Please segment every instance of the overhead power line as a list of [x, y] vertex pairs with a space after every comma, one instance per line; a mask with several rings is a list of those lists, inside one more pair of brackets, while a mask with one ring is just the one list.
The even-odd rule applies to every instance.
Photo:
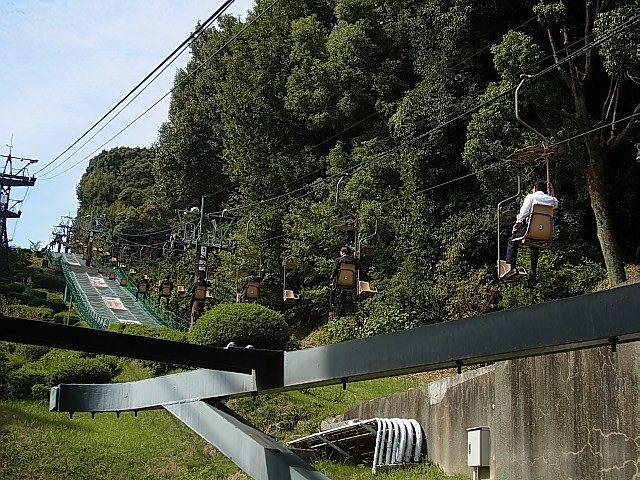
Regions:
[[[463, 118], [476, 112], [482, 108], [515, 91], [518, 86], [514, 86], [476, 105], [462, 113], [405, 142], [372, 157], [368, 160], [345, 169], [338, 173], [329, 176], [286, 193], [275, 196], [245, 205], [228, 209], [231, 211], [242, 211], [257, 206], [266, 204], [292, 195], [311, 187], [315, 184], [324, 183], [341, 176], [363, 168], [405, 148], [442, 129]], [[532, 80], [552, 71], [612, 38], [619, 33], [640, 23], [640, 16], [636, 16], [625, 22], [607, 34], [595, 40], [569, 55], [539, 72], [531, 76]], [[604, 127], [599, 126], [596, 130]]]
[[254, 18], [248, 24], [232, 37], [223, 45], [200, 64], [192, 71], [188, 73], [185, 77], [160, 98], [123, 128], [92, 152], [66, 169], [54, 175], [39, 179], [42, 180], [49, 180], [57, 177], [67, 172], [89, 158], [99, 150], [120, 135], [134, 124], [190, 78], [212, 60], [216, 56], [220, 53], [270, 10], [282, 0], [274, 0], [269, 6]]
[[139, 89], [150, 78], [167, 63], [171, 63], [176, 60], [172, 59], [184, 46], [190, 43], [235, 1], [233, 0], [226, 0], [224, 4], [220, 7], [192, 33], [177, 47], [156, 67], [144, 78], [128, 93], [84, 133], [70, 145], [66, 149], [36, 172], [36, 174], [44, 170], [61, 158], [67, 152], [77, 144], [100, 124], [114, 111]]

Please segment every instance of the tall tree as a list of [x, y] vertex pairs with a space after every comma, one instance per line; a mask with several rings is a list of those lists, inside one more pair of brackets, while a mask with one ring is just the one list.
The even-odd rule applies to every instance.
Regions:
[[[523, 113], [553, 144], [562, 163], [581, 178], [587, 190], [597, 229], [597, 235], [611, 286], [626, 280], [622, 254], [613, 224], [614, 210], [609, 196], [617, 187], [614, 174], [635, 152], [632, 141], [636, 132], [637, 115], [640, 111], [640, 92], [632, 76], [638, 67], [640, 7], [621, 2], [587, 1], [580, 4], [560, 2], [541, 2], [533, 8], [545, 31], [550, 52], [557, 67], [524, 91]], [[478, 112], [470, 124], [465, 158], [476, 170], [506, 157], [508, 150], [536, 142], [533, 136], [523, 141], [523, 134], [513, 134], [512, 119], [501, 116], [510, 109], [504, 99], [495, 103], [505, 106], [490, 105]], [[493, 49], [496, 67], [503, 80], [488, 89], [485, 100], [514, 86], [519, 80], [519, 73], [535, 73], [536, 62], [543, 58], [536, 42], [525, 35], [513, 32], [505, 36], [503, 43]], [[595, 49], [592, 43], [611, 35]], [[504, 154], [502, 158], [494, 156], [491, 152]], [[504, 129], [511, 132], [505, 139]]]

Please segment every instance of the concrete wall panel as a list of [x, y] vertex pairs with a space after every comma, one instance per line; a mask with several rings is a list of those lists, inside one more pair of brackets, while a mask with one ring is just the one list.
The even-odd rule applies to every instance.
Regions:
[[491, 438], [491, 478], [508, 480], [512, 479], [625, 480], [640, 478], [640, 342], [617, 345], [617, 353], [604, 347], [502, 362], [438, 381], [422, 387], [372, 401], [345, 411], [345, 418], [401, 417], [418, 419], [424, 429], [428, 457], [449, 474], [461, 473], [472, 474], [467, 464], [467, 427], [489, 426]]

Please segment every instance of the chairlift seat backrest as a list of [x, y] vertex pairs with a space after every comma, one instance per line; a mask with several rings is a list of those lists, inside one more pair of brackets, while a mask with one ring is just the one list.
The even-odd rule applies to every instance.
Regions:
[[200, 301], [205, 300], [206, 296], [206, 287], [202, 285], [197, 285], [194, 291], [194, 299], [198, 301]]
[[338, 282], [337, 284], [339, 288], [347, 289], [351, 289], [355, 286], [356, 274], [356, 265], [349, 263], [341, 263], [339, 268], [338, 275]]
[[550, 246], [553, 238], [554, 221], [553, 214], [554, 210], [552, 206], [540, 204], [534, 204], [527, 220], [527, 232], [521, 237], [514, 239], [513, 242], [526, 246], [531, 246], [539, 248], [544, 248]]
[[177, 292], [180, 293], [184, 293], [185, 291], [185, 287], [182, 285], [178, 285], [177, 288]]
[[140, 282], [138, 286], [138, 293], [143, 293], [143, 294], [147, 292], [147, 283], [145, 282]]
[[120, 280], [120, 286], [127, 286], [128, 284], [128, 278], [126, 277], [122, 277]]
[[99, 267], [98, 270], [98, 272], [99, 274], [104, 273], [104, 269], [103, 267]]
[[247, 283], [247, 287], [245, 297], [246, 300], [256, 300], [259, 298], [259, 294], [260, 284], [258, 281], [250, 281]]
[[170, 297], [171, 293], [171, 288], [173, 287], [169, 284], [163, 284], [160, 291], [160, 296], [163, 297]]
[[114, 273], [113, 271], [109, 273], [109, 280], [115, 280], [116, 276], [115, 271]]

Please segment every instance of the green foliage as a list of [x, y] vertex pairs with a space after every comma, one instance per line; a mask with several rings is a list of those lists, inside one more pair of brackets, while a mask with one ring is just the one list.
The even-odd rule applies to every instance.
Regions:
[[339, 317], [329, 321], [321, 330], [320, 333], [316, 335], [317, 340], [323, 344], [328, 344], [337, 343], [354, 339], [359, 338], [361, 328], [358, 324], [358, 320], [353, 317]]
[[64, 350], [54, 349], [48, 352], [33, 362], [26, 363], [7, 375], [7, 393], [10, 398], [25, 398], [33, 396], [46, 394], [51, 387], [61, 383], [108, 383], [116, 373], [117, 365], [114, 357], [92, 355]]
[[593, 292], [595, 285], [604, 278], [606, 273], [602, 266], [584, 257], [580, 249], [572, 248], [563, 250], [557, 247], [552, 250], [548, 250], [541, 253], [539, 262], [537, 284], [531, 288], [525, 280], [514, 284], [505, 285], [500, 306], [504, 308], [513, 308], [530, 304], [554, 300], [566, 297], [584, 294]]
[[[638, 28], [629, 28], [613, 36], [598, 46], [599, 53], [604, 59], [604, 67], [610, 76], [624, 75], [628, 71], [636, 72], [640, 71], [640, 32]], [[636, 1], [636, 5], [626, 5], [607, 12], [603, 12], [598, 15], [594, 27], [594, 35], [596, 39], [609, 33], [631, 19], [636, 18], [640, 15], [640, 6]]]
[[191, 334], [191, 342], [197, 344], [222, 347], [233, 341], [241, 347], [251, 344], [256, 348], [279, 349], [284, 349], [288, 342], [290, 336], [288, 327], [281, 314], [257, 304], [245, 303], [221, 304], [208, 311], [199, 318]]
[[18, 304], [9, 304], [2, 306], [2, 313], [8, 316], [36, 320], [48, 320], [53, 318], [54, 314], [53, 309], [40, 306], [34, 306]]

